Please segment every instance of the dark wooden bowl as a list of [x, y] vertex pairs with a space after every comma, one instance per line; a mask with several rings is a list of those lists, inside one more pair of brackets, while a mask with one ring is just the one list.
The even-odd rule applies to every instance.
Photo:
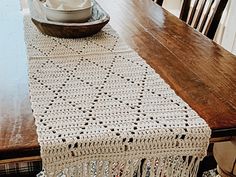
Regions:
[[88, 22], [80, 23], [66, 23], [50, 21], [47, 19], [42, 4], [44, 2], [37, 0], [29, 0], [29, 3], [31, 18], [33, 22], [39, 30], [40, 31], [44, 34], [51, 36], [63, 38], [77, 38], [90, 36], [97, 33], [98, 32], [109, 22], [110, 18], [108, 14], [103, 10], [99, 4], [95, 1], [93, 7], [91, 20], [90, 18]]

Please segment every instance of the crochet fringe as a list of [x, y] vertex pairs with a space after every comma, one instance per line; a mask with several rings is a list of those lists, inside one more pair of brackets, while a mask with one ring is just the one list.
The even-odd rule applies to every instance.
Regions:
[[36, 177], [46, 177], [50, 176], [55, 177], [196, 177], [198, 169], [201, 158], [197, 157], [187, 156], [172, 156], [170, 157], [163, 157], [148, 159], [133, 160], [121, 161], [92, 161], [85, 163], [78, 163], [78, 165], [62, 170], [52, 172], [50, 168], [50, 173], [43, 171]]

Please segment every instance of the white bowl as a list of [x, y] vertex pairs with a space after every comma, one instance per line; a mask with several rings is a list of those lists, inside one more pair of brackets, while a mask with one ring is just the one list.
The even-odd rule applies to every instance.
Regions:
[[84, 22], [88, 21], [89, 17], [90, 19], [92, 15], [92, 12], [93, 2], [90, 7], [83, 8], [70, 10], [60, 10], [48, 7], [45, 2], [43, 5], [47, 19], [51, 21], [64, 22]]

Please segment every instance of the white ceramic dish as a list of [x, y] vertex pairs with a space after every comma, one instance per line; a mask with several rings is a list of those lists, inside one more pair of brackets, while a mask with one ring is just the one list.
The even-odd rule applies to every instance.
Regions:
[[89, 20], [87, 19], [90, 19], [92, 15], [92, 8], [93, 4], [92, 2], [90, 7], [89, 7], [77, 9], [69, 10], [60, 10], [51, 8], [46, 5], [46, 3], [43, 3], [43, 6], [47, 19], [51, 21], [62, 22], [69, 22], [67, 23], [76, 22], [85, 22]]

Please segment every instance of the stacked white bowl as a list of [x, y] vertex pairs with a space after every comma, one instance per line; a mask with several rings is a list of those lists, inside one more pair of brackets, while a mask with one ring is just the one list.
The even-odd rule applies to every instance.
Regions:
[[43, 5], [47, 19], [52, 21], [63, 22], [86, 22], [92, 15], [92, 8], [93, 4], [91, 0], [46, 0], [46, 1]]

